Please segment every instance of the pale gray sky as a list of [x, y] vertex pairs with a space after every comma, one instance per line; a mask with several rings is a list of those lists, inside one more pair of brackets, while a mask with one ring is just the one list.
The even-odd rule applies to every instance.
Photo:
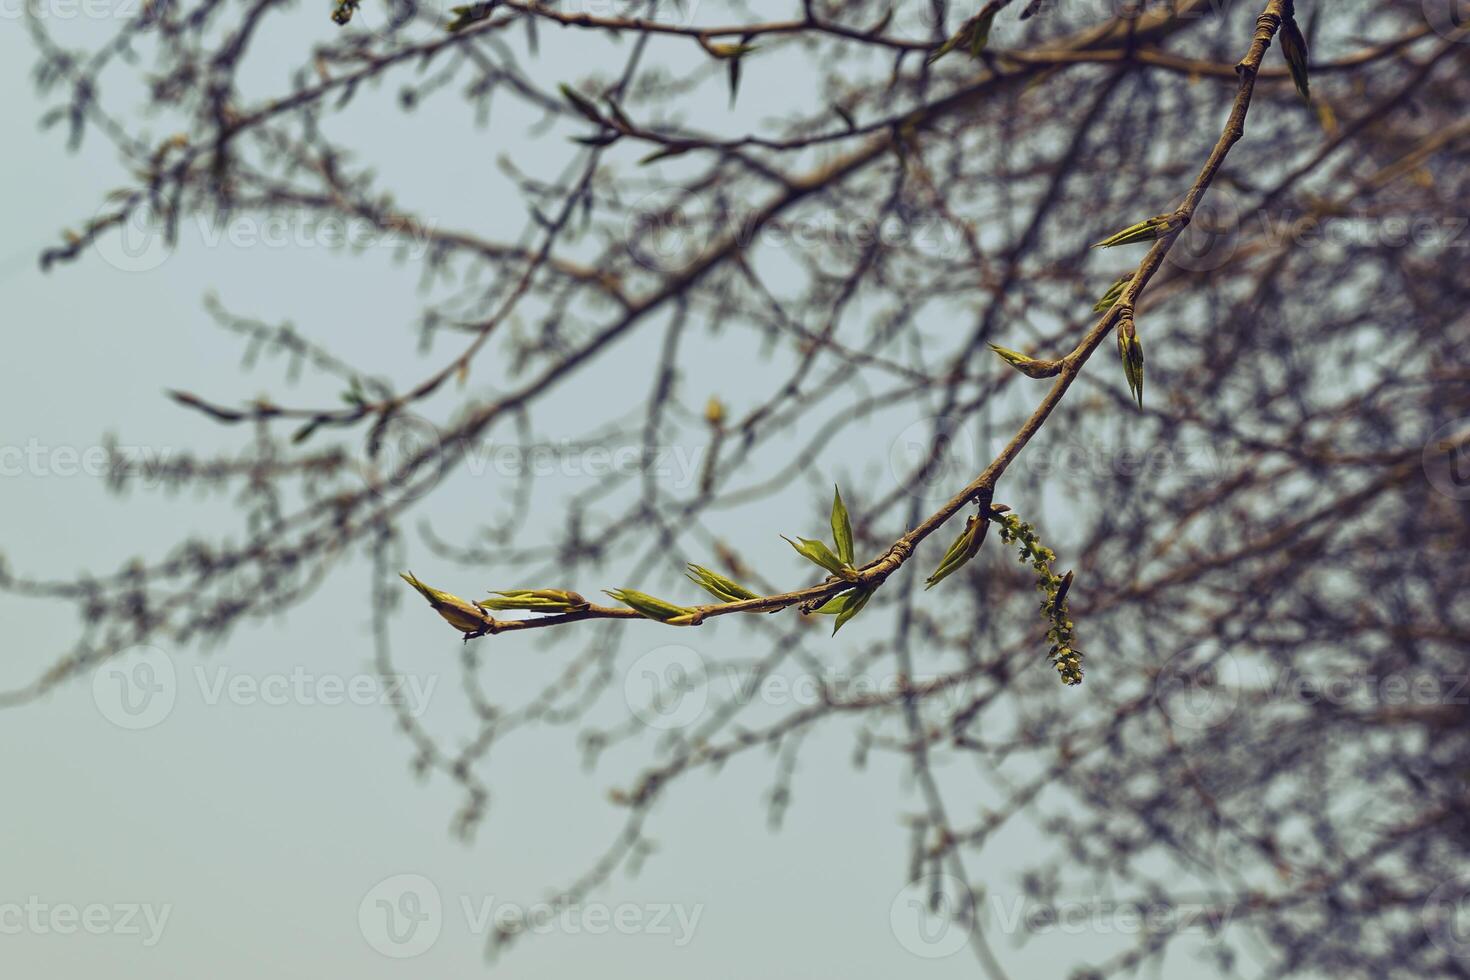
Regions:
[[[616, 833], [623, 815], [603, 798], [639, 771], [648, 742], [612, 753], [594, 773], [583, 772], [571, 730], [517, 735], [495, 751], [480, 772], [492, 791], [489, 816], [470, 845], [448, 830], [460, 794], [440, 776], [421, 782], [409, 771], [410, 747], [381, 703], [362, 613], [368, 568], [354, 556], [302, 607], [280, 621], [244, 628], [218, 650], [156, 650], [148, 666], [173, 673], [171, 706], [159, 718], [119, 714], [115, 675], [71, 681], [36, 704], [0, 712], [7, 846], [0, 848], [0, 963], [12, 978], [406, 978], [474, 976], [483, 965], [485, 919], [534, 903], [587, 868]], [[89, 462], [105, 434], [149, 454], [219, 450], [243, 438], [177, 408], [161, 393], [177, 386], [231, 400], [287, 390], [277, 367], [241, 374], [239, 345], [209, 323], [200, 303], [210, 289], [238, 312], [296, 324], [369, 368], [409, 379], [430, 362], [411, 357], [416, 273], [377, 248], [353, 258], [298, 239], [280, 245], [193, 226], [176, 253], [97, 251], [44, 275], [34, 256], [96, 210], [122, 176], [110, 147], [93, 136], [73, 155], [59, 132], [38, 132], [29, 38], [10, 12], [0, 22], [0, 129], [5, 135], [0, 283], [5, 323], [0, 411], [0, 502], [7, 520], [0, 546], [12, 568], [39, 577], [114, 570], [133, 555], [155, 558], [188, 532], [240, 535], [227, 497], [149, 492], [110, 497]], [[515, 978], [780, 977], [973, 977], [977, 964], [943, 932], [924, 938], [904, 882], [908, 814], [918, 806], [902, 767], [881, 755], [863, 772], [851, 767], [852, 729], [835, 725], [808, 741], [784, 830], [767, 832], [763, 799], [775, 767], [764, 753], [742, 758], [717, 775], [698, 774], [657, 807], [648, 830], [660, 846], [635, 879], [618, 874], [584, 911], [519, 944], [492, 970]], [[1128, 914], [1087, 913], [1018, 949], [1024, 905], [1013, 871], [1041, 841], [1021, 825], [970, 867], [991, 890], [986, 909], [993, 942], [1014, 978], [1049, 977], [1132, 940]], [[459, 180], [492, 172], [489, 159], [518, 145], [515, 119], [463, 136], [462, 152], [425, 158], [414, 133], [433, 118], [392, 116], [392, 131], [363, 111], [343, 116], [411, 204], [451, 216], [498, 201], [494, 180], [478, 182], [478, 200], [453, 189]], [[432, 730], [453, 736], [467, 718], [453, 639], [414, 602], [393, 627], [407, 692]], [[1, 597], [0, 688], [29, 683], [76, 635], [72, 608]], [[571, 636], [561, 644], [487, 640], [484, 684], [499, 691], [531, 688], [581, 645]], [[569, 419], [603, 397], [636, 406], [646, 388], [637, 349], [618, 349], [563, 402]], [[743, 641], [735, 630], [704, 629], [695, 637], [631, 625], [624, 665], [673, 642], [713, 655]], [[485, 476], [458, 474], [422, 515], [441, 527], [482, 514]], [[889, 447], [923, 417], [917, 409], [869, 427], [854, 474], [884, 480]], [[429, 923], [406, 944], [385, 933], [382, 901], [413, 914], [417, 895]], [[718, 357], [701, 383], [738, 405], [745, 362]], [[476, 582], [417, 548], [410, 565], [427, 580], [465, 589], [505, 583]], [[755, 108], [781, 91], [776, 75], [751, 74], [741, 104]], [[752, 555], [791, 576], [799, 568], [775, 535]], [[835, 662], [886, 621], [855, 622], [830, 649]], [[814, 514], [816, 491], [802, 484], [781, 498], [788, 514]], [[555, 508], [539, 508], [522, 542], [558, 526]], [[308, 4], [289, 23], [327, 30], [326, 17]], [[263, 66], [260, 84], [281, 88]]]

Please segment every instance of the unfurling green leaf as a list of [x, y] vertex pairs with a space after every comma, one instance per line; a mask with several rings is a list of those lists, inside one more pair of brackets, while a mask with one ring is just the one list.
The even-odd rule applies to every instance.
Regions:
[[1052, 377], [1059, 373], [1061, 367], [1060, 362], [1035, 359], [1019, 352], [992, 343], [988, 344], [995, 353], [1028, 378], [1041, 379]]
[[499, 591], [491, 593], [503, 598], [485, 600], [478, 604], [486, 608], [497, 610], [522, 610], [551, 613], [573, 612], [586, 609], [590, 603], [578, 593], [561, 590], [545, 589], [521, 590]]
[[1306, 41], [1293, 16], [1289, 15], [1283, 19], [1279, 35], [1283, 54], [1298, 92], [1305, 101], [1311, 102], [1308, 69], [1308, 53]]
[[818, 614], [828, 614], [837, 616], [833, 630], [833, 635], [864, 607], [875, 590], [871, 588], [855, 587], [835, 596], [813, 611]]
[[427, 599], [432, 608], [447, 622], [456, 629], [465, 634], [481, 634], [493, 621], [480, 606], [452, 594], [427, 586], [410, 573], [399, 573], [403, 579]]
[[1176, 215], [1169, 214], [1156, 216], [1137, 223], [1093, 244], [1092, 248], [1106, 248], [1156, 240], [1183, 225]]
[[733, 602], [761, 598], [758, 594], [742, 586], [730, 579], [705, 567], [689, 563], [687, 577], [719, 599], [725, 602]]
[[973, 559], [980, 549], [989, 528], [989, 520], [971, 516], [967, 520], [965, 529], [947, 550], [935, 571], [926, 581], [926, 590], [932, 587]]
[[839, 614], [845, 608], [848, 597], [851, 593], [850, 590], [840, 593], [827, 600], [823, 605], [811, 611], [817, 614], [830, 615]]
[[955, 34], [950, 37], [928, 57], [927, 62], [932, 63], [953, 51], [962, 47], [974, 58], [978, 58], [986, 46], [994, 19], [1000, 7], [988, 2], [980, 13], [966, 21]]
[[857, 615], [867, 603], [873, 593], [873, 588], [859, 588], [852, 589], [847, 595], [847, 599], [842, 610], [838, 613], [833, 629], [834, 636], [840, 628]]
[[1111, 308], [1117, 301], [1133, 278], [1135, 274], [1131, 273], [1120, 278], [1114, 282], [1092, 308], [1094, 312], [1103, 312]]
[[359, 0], [339, 0], [331, 15], [333, 21], [340, 26], [345, 26], [350, 22], [354, 13], [359, 8]]
[[1119, 351], [1130, 390], [1136, 399], [1141, 411], [1143, 402], [1144, 372], [1144, 357], [1142, 344], [1137, 334], [1132, 313], [1125, 313], [1117, 327], [1117, 339]]
[[831, 515], [831, 524], [838, 558], [846, 565], [851, 566], [854, 562], [854, 549], [852, 529], [848, 512], [840, 495], [840, 491], [834, 484], [834, 497]]
[[855, 578], [855, 572], [835, 554], [831, 550], [825, 543], [819, 540], [800, 538], [794, 540], [781, 536], [799, 553], [814, 563], [827, 570], [846, 579], [851, 580]]
[[635, 590], [625, 589], [603, 590], [616, 600], [623, 603], [648, 618], [660, 621], [666, 621], [681, 616], [693, 614], [693, 610], [682, 607]]

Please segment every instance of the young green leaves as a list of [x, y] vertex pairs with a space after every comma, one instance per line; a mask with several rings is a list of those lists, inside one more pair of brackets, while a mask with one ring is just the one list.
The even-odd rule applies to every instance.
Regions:
[[854, 548], [852, 528], [849, 515], [838, 488], [834, 484], [834, 496], [831, 513], [831, 525], [838, 558], [849, 567], [854, 564]]
[[1120, 278], [1114, 282], [1092, 308], [1094, 312], [1106, 312], [1117, 302], [1135, 274], [1131, 273]]
[[491, 598], [479, 603], [482, 607], [495, 610], [522, 610], [547, 613], [562, 613], [586, 610], [589, 605], [588, 601], [578, 593], [561, 590], [540, 589], [536, 590], [516, 590], [491, 592], [500, 598]]
[[831, 573], [849, 581], [856, 581], [857, 577], [854, 567], [854, 548], [850, 517], [838, 490], [835, 486], [831, 517], [831, 523], [836, 549], [835, 553], [824, 541], [799, 537], [794, 540], [781, 535], [801, 555]]
[[990, 348], [1005, 361], [1028, 378], [1041, 379], [1055, 376], [1060, 372], [1061, 364], [1057, 361], [1041, 360], [1033, 358], [1016, 351], [991, 343]]
[[484, 633], [493, 620], [480, 606], [452, 594], [435, 589], [424, 584], [410, 572], [399, 574], [404, 580], [426, 598], [431, 606], [445, 621], [468, 637]]
[[857, 587], [840, 593], [813, 611], [819, 614], [833, 614], [837, 616], [832, 633], [834, 637], [838, 630], [855, 616], [867, 603], [875, 589], [871, 588]]
[[[858, 577], [855, 568], [855, 548], [850, 516], [839, 490], [835, 485], [830, 521], [835, 545], [835, 551], [820, 540], [798, 538], [794, 540], [783, 537], [799, 553], [815, 564], [850, 582], [858, 582]], [[822, 614], [836, 614], [833, 635], [866, 605], [876, 586], [855, 586], [832, 598], [813, 611]]]
[[615, 589], [613, 590], [604, 590], [609, 596], [633, 609], [648, 618], [663, 622], [667, 622], [678, 617], [691, 615], [694, 611], [638, 591], [627, 589]]
[[1308, 52], [1305, 38], [1297, 24], [1293, 13], [1288, 4], [1288, 10], [1282, 20], [1279, 35], [1281, 49], [1298, 92], [1305, 101], [1311, 102], [1308, 71]]
[[705, 567], [688, 563], [686, 576], [691, 580], [723, 602], [733, 602], [761, 598], [758, 594], [742, 586], [730, 579]]
[[1166, 214], [1153, 217], [1137, 223], [1093, 244], [1092, 248], [1107, 248], [1130, 244], [1157, 240], [1182, 226], [1183, 222], [1175, 214]]
[[1143, 346], [1137, 334], [1132, 312], [1125, 310], [1120, 317], [1116, 330], [1118, 347], [1128, 385], [1141, 411], [1142, 407], [1144, 380], [1144, 361]]
[[845, 563], [821, 540], [798, 537], [794, 540], [781, 535], [796, 551], [809, 560], [832, 573], [850, 581], [855, 579], [855, 571]]
[[983, 518], [972, 516], [967, 518], [965, 529], [946, 552], [934, 573], [927, 579], [926, 590], [934, 586], [970, 561], [978, 553], [988, 531], [989, 521]]
[[988, 3], [979, 13], [965, 22], [956, 33], [949, 38], [927, 58], [927, 62], [932, 63], [953, 51], [962, 47], [974, 58], [978, 58], [987, 45], [993, 21], [999, 9], [999, 3]]

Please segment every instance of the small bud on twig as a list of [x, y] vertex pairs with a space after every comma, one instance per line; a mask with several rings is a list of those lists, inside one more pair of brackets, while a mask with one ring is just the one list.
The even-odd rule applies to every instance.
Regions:
[[1141, 410], [1142, 406], [1144, 379], [1144, 358], [1142, 342], [1137, 335], [1135, 324], [1131, 310], [1125, 310], [1120, 319], [1116, 329], [1118, 347], [1129, 387]]
[[1137, 223], [1093, 244], [1092, 248], [1107, 248], [1156, 240], [1183, 226], [1184, 221], [1175, 214], [1167, 214], [1153, 217]]
[[1028, 378], [1041, 379], [1055, 376], [1060, 372], [1061, 366], [1060, 361], [1035, 359], [1019, 352], [992, 343], [988, 345], [996, 354]]
[[482, 635], [495, 621], [478, 605], [446, 592], [427, 586], [410, 573], [399, 573], [402, 578], [428, 600], [432, 608], [449, 624], [466, 635]]

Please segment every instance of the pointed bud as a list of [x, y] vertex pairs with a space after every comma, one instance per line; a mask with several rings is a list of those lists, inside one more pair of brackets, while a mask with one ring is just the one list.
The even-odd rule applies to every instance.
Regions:
[[686, 575], [691, 580], [723, 602], [735, 602], [760, 598], [758, 594], [728, 578], [705, 567], [689, 563]]
[[1052, 608], [1059, 616], [1063, 610], [1065, 601], [1073, 580], [1074, 572], [1069, 570], [1061, 581], [1054, 596], [1051, 601]]
[[1060, 362], [1036, 359], [1010, 349], [992, 343], [988, 345], [996, 354], [1028, 378], [1041, 379], [1056, 376], [1060, 371]]
[[648, 618], [660, 621], [666, 621], [690, 614], [694, 611], [638, 591], [627, 589], [616, 589], [614, 590], [605, 590], [607, 594]]
[[1311, 102], [1308, 71], [1308, 54], [1306, 41], [1293, 16], [1287, 15], [1282, 22], [1279, 37], [1283, 54], [1298, 92], [1304, 100]]
[[1129, 388], [1136, 399], [1141, 410], [1142, 406], [1144, 379], [1144, 356], [1141, 341], [1138, 337], [1131, 311], [1122, 316], [1116, 330], [1118, 346]]
[[574, 612], [586, 609], [590, 603], [578, 593], [551, 589], [515, 590], [492, 592], [503, 598], [486, 600], [478, 604], [485, 608], [497, 610], [521, 610], [550, 613]]
[[950, 37], [927, 58], [928, 63], [932, 63], [953, 51], [962, 47], [974, 58], [978, 58], [987, 45], [992, 25], [999, 8], [996, 4], [987, 3], [986, 7], [978, 14], [966, 21], [955, 34]]
[[988, 531], [990, 521], [971, 516], [967, 520], [964, 530], [946, 552], [935, 571], [926, 582], [926, 590], [934, 586], [967, 563], [978, 553]]
[[1132, 281], [1134, 274], [1131, 273], [1120, 278], [1113, 283], [1092, 308], [1094, 312], [1103, 312], [1111, 308], [1122, 295], [1128, 284]]
[[493, 618], [476, 604], [449, 593], [432, 588], [421, 582], [411, 573], [401, 573], [401, 577], [427, 599], [432, 608], [447, 622], [456, 629], [468, 635], [478, 635], [484, 633], [494, 622]]
[[1156, 216], [1137, 223], [1093, 244], [1092, 248], [1107, 248], [1156, 240], [1182, 226], [1183, 222], [1174, 214]]
[[576, 110], [591, 122], [599, 126], [604, 125], [604, 120], [596, 104], [568, 84], [563, 83], [559, 87], [561, 94]]

